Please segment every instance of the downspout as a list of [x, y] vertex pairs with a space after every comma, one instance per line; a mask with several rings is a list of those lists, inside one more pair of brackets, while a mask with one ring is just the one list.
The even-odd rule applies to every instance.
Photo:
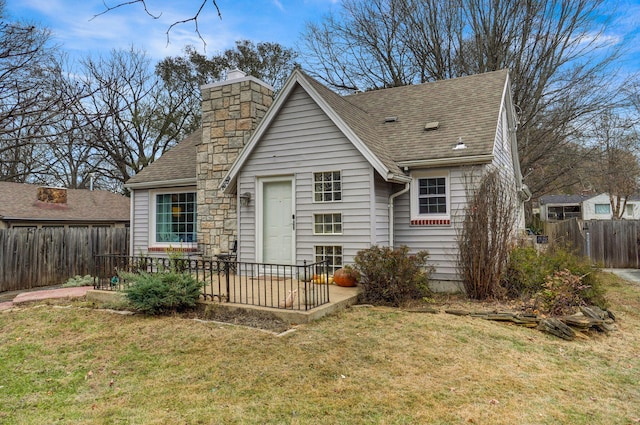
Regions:
[[410, 190], [410, 183], [406, 183], [404, 188], [398, 192], [394, 193], [389, 196], [388, 206], [389, 210], [389, 246], [393, 249], [394, 243], [394, 201], [397, 197], [406, 193]]
[[138, 229], [134, 222], [135, 216], [134, 217], [135, 205], [135, 190], [130, 190], [130, 211], [129, 234], [129, 256], [132, 257], [135, 255], [134, 250], [135, 249], [134, 242], [135, 231]]

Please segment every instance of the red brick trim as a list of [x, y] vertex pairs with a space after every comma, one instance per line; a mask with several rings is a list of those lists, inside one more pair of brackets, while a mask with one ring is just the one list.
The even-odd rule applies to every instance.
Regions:
[[450, 219], [412, 219], [411, 221], [411, 225], [418, 226], [431, 226], [450, 225], [451, 223]]

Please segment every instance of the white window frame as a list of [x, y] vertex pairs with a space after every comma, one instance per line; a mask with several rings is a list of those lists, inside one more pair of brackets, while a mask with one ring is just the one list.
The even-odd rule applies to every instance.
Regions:
[[[314, 262], [319, 262], [326, 258], [326, 253], [319, 257], [317, 253], [318, 248], [321, 247], [325, 248], [329, 247], [334, 248], [340, 248], [340, 255], [339, 253], [340, 260], [340, 264], [335, 264], [335, 261], [333, 261], [333, 264], [329, 266], [330, 268], [329, 273], [332, 274], [339, 268], [342, 268], [344, 264], [344, 248], [342, 245], [326, 244], [317, 244], [313, 246], [314, 258]], [[334, 259], [339, 256], [334, 252], [331, 257]]]
[[[441, 170], [428, 171], [412, 172], [411, 175], [412, 179], [410, 192], [411, 196], [411, 219], [414, 220], [426, 219], [433, 220], [449, 220], [451, 216], [450, 183], [450, 176], [448, 171]], [[430, 214], [427, 213], [419, 214], [419, 180], [426, 178], [444, 178], [445, 180], [446, 213]]]
[[[194, 225], [197, 226], [197, 209], [198, 204], [197, 199], [197, 190], [194, 188], [190, 189], [173, 189], [153, 190], [149, 192], [150, 199], [149, 202], [149, 246], [152, 248], [174, 248], [178, 247], [185, 248], [197, 248], [197, 240], [193, 242], [182, 242], [178, 241], [166, 242], [158, 242], [156, 238], [157, 199], [157, 195], [192, 193], [195, 195], [196, 218]], [[196, 239], [197, 237], [197, 227], [196, 228]]]
[[[313, 171], [311, 179], [312, 181], [312, 202], [321, 204], [331, 203], [342, 202], [343, 198], [344, 184], [343, 174], [342, 170], [326, 170], [322, 171]], [[324, 195], [322, 200], [316, 200], [316, 194], [319, 192], [316, 192], [316, 179], [315, 181], [316, 174], [320, 174], [323, 173], [340, 173], [340, 191], [339, 189], [340, 197], [339, 201], [335, 199], [333, 194], [331, 200], [324, 200]], [[339, 192], [331, 190], [332, 194]], [[328, 192], [324, 191], [320, 192], [323, 194]], [[332, 177], [332, 184], [334, 181]]]
[[[611, 213], [611, 204], [609, 203], [598, 203], [594, 204], [594, 214], [599, 215], [610, 215]], [[605, 206], [607, 207], [607, 211], [605, 212], [598, 211], [599, 206], [600, 207], [604, 207]]]
[[[343, 235], [343, 222], [342, 218], [343, 216], [341, 212], [319, 212], [313, 214], [313, 235]], [[323, 220], [322, 224], [317, 222], [318, 216], [331, 216], [331, 221], [332, 222], [328, 223]], [[330, 226], [332, 232], [317, 232], [316, 228], [319, 225], [323, 226], [323, 230], [326, 229], [326, 226]], [[335, 232], [335, 228], [336, 224], [340, 224], [340, 232]], [[339, 223], [334, 220], [335, 216], [339, 216], [340, 220]]]
[[635, 204], [629, 203], [627, 203], [626, 206], [625, 210], [625, 214], [629, 217], [634, 217], [635, 209]]

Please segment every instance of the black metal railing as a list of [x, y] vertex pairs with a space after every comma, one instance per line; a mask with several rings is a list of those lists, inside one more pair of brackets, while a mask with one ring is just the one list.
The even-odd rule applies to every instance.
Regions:
[[309, 310], [329, 302], [329, 286], [323, 283], [330, 281], [327, 261], [300, 265], [286, 265], [244, 262], [215, 258], [214, 259], [190, 258], [172, 259], [164, 257], [102, 255], [95, 258], [94, 285], [95, 289], [113, 291], [123, 291], [129, 286], [132, 274], [143, 272], [150, 273], [159, 273], [172, 270], [188, 273], [202, 283], [201, 295], [204, 300], [234, 303], [272, 308], [299, 310]]

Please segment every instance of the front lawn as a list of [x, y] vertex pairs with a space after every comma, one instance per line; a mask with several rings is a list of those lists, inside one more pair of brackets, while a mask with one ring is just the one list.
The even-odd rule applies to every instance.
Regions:
[[258, 330], [172, 317], [123, 316], [102, 310], [41, 304], [0, 314], [0, 424], [475, 424], [631, 424], [640, 422], [640, 287], [608, 278], [610, 308], [617, 315], [617, 332], [568, 342], [535, 330], [481, 319], [444, 314], [413, 313], [391, 308], [354, 308], [311, 324], [298, 326], [296, 331], [280, 337]]

